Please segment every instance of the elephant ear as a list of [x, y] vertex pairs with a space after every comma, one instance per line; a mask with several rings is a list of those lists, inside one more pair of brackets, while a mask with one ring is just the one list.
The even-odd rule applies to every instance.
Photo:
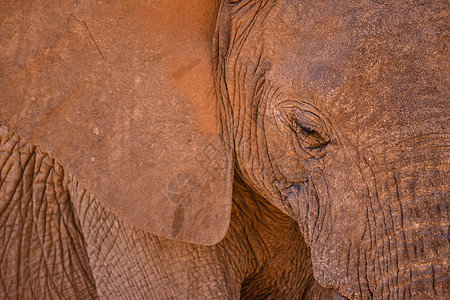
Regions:
[[20, 1], [8, 1], [1, 4], [0, 15], [0, 122], [43, 149], [59, 161], [106, 207], [127, 223], [144, 230], [168, 238], [202, 244], [214, 244], [221, 240], [227, 232], [230, 220], [233, 164], [230, 150], [224, 144], [219, 125], [211, 53], [218, 3], [210, 0], [182, 1], [84, 1], [51, 1], [45, 0], [28, 5]]

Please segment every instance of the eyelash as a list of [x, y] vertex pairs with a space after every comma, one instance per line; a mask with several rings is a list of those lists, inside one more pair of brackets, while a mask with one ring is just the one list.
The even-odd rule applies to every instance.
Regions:
[[[326, 123], [320, 115], [320, 112], [316, 112], [314, 108], [310, 105], [302, 102], [296, 102], [290, 101], [284, 104], [286, 105], [281, 105], [280, 116], [283, 122], [289, 126], [296, 134], [300, 141], [306, 144], [306, 148], [310, 150], [323, 149], [330, 141], [329, 131]], [[300, 107], [304, 106], [304, 108]]]

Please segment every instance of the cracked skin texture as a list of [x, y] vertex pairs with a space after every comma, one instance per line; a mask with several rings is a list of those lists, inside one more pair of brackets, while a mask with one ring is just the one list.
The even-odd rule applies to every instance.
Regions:
[[4, 126], [0, 126], [0, 206], [1, 238], [0, 294], [9, 299], [198, 299], [242, 299], [301, 299], [323, 299], [330, 296], [330, 292], [317, 284], [313, 277], [309, 252], [294, 221], [253, 193], [237, 178], [235, 184], [232, 219], [229, 231], [223, 241], [213, 246], [203, 246], [170, 240], [137, 230], [121, 221], [104, 207], [91, 195], [57, 162], [46, 153], [25, 141]]
[[[42, 293], [50, 297], [64, 295], [111, 298], [205, 298], [294, 298], [329, 297], [330, 293], [316, 284], [333, 290], [334, 299], [446, 299], [450, 293], [448, 220], [449, 179], [448, 30], [449, 2], [440, 0], [358, 1], [261, 0], [223, 1], [129, 1], [98, 2], [38, 1], [33, 6], [11, 1], [1, 3], [0, 48], [5, 55], [0, 58], [0, 122], [3, 126], [6, 168], [2, 166], [2, 228], [6, 242], [2, 262], [3, 289], [9, 293]], [[15, 234], [16, 224], [24, 234]]]

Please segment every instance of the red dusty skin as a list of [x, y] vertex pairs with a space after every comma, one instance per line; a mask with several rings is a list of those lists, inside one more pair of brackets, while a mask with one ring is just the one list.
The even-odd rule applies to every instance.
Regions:
[[[382, 153], [373, 151], [373, 147], [366, 147], [364, 156], [344, 174], [332, 171], [328, 172], [313, 184], [307, 183], [288, 186], [286, 182], [284, 193], [294, 212], [307, 239], [311, 243], [313, 262], [316, 277], [323, 285], [336, 290], [334, 299], [348, 299], [372, 298], [377, 299], [445, 299], [449, 292], [449, 263], [448, 214], [449, 178], [448, 155], [442, 149], [448, 147], [447, 138], [441, 135], [429, 135], [419, 139], [398, 143], [395, 151], [391, 149]], [[342, 154], [342, 158], [337, 157], [328, 167], [341, 167], [343, 162], [351, 161]], [[330, 182], [341, 182], [332, 186]], [[302, 199], [309, 199], [309, 201], [298, 201]], [[350, 199], [359, 199], [351, 203]], [[326, 203], [331, 207], [326, 207], [322, 203]], [[356, 153], [353, 158], [356, 163]]]
[[338, 293], [340, 292], [334, 291], [332, 295], [332, 300], [348, 300], [348, 298]]

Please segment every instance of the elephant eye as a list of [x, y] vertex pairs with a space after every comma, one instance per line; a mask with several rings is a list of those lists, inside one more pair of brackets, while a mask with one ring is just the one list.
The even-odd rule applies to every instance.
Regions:
[[325, 121], [325, 117], [316, 109], [311, 105], [304, 102], [286, 101], [277, 106], [277, 109], [280, 119], [294, 131], [299, 139], [306, 148], [313, 149], [321, 148], [330, 142], [329, 127]]
[[[318, 120], [316, 115], [312, 116], [310, 112], [304, 112], [300, 116], [297, 112], [291, 120], [291, 126], [296, 132], [299, 137], [312, 148], [317, 148], [326, 145], [330, 140], [329, 136], [324, 133], [324, 124]], [[313, 118], [316, 117], [316, 120]]]

